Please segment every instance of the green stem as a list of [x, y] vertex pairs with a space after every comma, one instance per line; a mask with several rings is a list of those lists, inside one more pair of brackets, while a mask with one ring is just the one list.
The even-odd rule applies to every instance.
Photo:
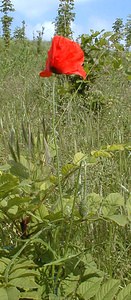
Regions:
[[60, 171], [59, 158], [58, 147], [57, 142], [56, 131], [55, 127], [56, 121], [56, 111], [55, 96], [55, 79], [54, 77], [53, 88], [53, 132], [54, 142], [56, 154], [57, 172], [58, 182], [59, 192], [61, 207], [62, 215], [63, 213], [63, 204], [62, 191], [61, 180]]
[[66, 241], [65, 252], [65, 256], [66, 256], [68, 249], [70, 238], [72, 230], [73, 223], [74, 219], [74, 212], [75, 206], [77, 195], [79, 183], [79, 179], [81, 170], [81, 163], [80, 165], [77, 177], [75, 192], [74, 191], [74, 196], [72, 208], [71, 217], [70, 226]]

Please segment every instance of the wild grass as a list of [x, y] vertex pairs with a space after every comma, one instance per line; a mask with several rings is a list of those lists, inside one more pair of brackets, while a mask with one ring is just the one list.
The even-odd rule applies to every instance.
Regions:
[[[85, 202], [90, 194], [94, 193], [98, 194], [102, 197], [106, 197], [112, 193], [120, 193], [126, 201], [130, 195], [131, 191], [131, 106], [130, 98], [131, 92], [131, 86], [126, 74], [126, 63], [122, 67], [115, 70], [110, 68], [107, 73], [101, 72], [95, 82], [90, 84], [90, 89], [83, 95], [77, 91], [70, 92], [68, 78], [56, 76], [54, 96], [53, 91], [54, 78], [39, 78], [39, 72], [44, 66], [48, 45], [44, 42], [42, 53], [38, 55], [34, 44], [27, 43], [22, 45], [12, 43], [11, 47], [8, 53], [1, 51], [0, 56], [0, 100], [1, 104], [0, 115], [0, 155], [1, 165], [7, 163], [11, 156], [9, 144], [16, 153], [26, 157], [27, 160], [32, 157], [37, 169], [42, 168], [44, 159], [44, 151], [46, 151], [47, 159], [58, 170], [57, 160], [59, 159], [59, 167], [61, 171], [62, 166], [72, 163], [75, 153], [81, 152], [87, 156], [87, 159], [83, 166], [78, 178], [73, 175], [64, 182], [62, 186], [62, 193], [61, 197], [68, 198], [72, 197], [72, 190], [77, 199], [74, 209], [79, 208], [81, 201], [86, 206]], [[131, 234], [129, 223], [124, 226], [119, 226], [118, 223], [107, 221], [90, 215], [89, 220], [80, 222], [75, 220], [73, 210], [72, 221], [72, 225], [67, 223], [58, 224], [58, 230], [54, 227], [53, 231], [56, 236], [54, 246], [56, 251], [62, 256], [61, 246], [57, 244], [61, 241], [60, 235], [63, 234], [63, 226], [67, 226], [61, 243], [68, 242], [73, 253], [78, 250], [89, 249], [98, 267], [105, 272], [105, 278], [114, 277], [112, 278], [121, 279], [123, 285], [129, 283], [131, 278], [130, 259]], [[49, 193], [49, 197], [47, 197], [48, 206], [57, 204], [57, 197], [59, 197], [61, 181], [59, 182], [59, 190], [57, 185], [53, 194]], [[109, 145], [114, 145], [117, 147], [116, 151], [110, 151], [111, 156], [103, 155], [97, 152], [102, 150], [106, 151]], [[46, 142], [41, 147], [34, 148], [33, 144], [43, 137], [46, 137]], [[52, 101], [53, 95], [55, 98], [55, 131], [53, 129], [53, 110]], [[54, 132], [55, 132], [58, 151], [58, 157], [56, 157], [56, 146], [54, 146]], [[48, 242], [48, 238], [52, 240], [52, 232], [47, 230], [46, 242]], [[68, 249], [68, 245], [63, 247], [64, 251]], [[41, 249], [37, 249], [38, 252], [41, 256]], [[57, 176], [57, 172], [53, 172], [53, 176]], [[44, 175], [41, 171], [39, 178]], [[92, 151], [96, 151], [96, 158]], [[58, 271], [61, 277], [61, 270]], [[77, 232], [76, 237], [73, 232]], [[49, 261], [53, 258], [48, 257]]]

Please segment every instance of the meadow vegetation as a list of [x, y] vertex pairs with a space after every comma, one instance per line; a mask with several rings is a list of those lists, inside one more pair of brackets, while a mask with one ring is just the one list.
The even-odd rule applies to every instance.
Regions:
[[78, 39], [85, 54], [85, 69], [87, 73], [87, 79], [83, 80], [76, 76], [53, 75], [49, 78], [39, 78], [39, 72], [44, 66], [50, 42], [41, 42], [41, 51], [37, 51], [38, 42], [25, 40], [11, 40], [9, 50], [4, 48], [3, 38], [0, 42], [0, 143], [0, 298], [4, 300], [30, 299], [35, 300], [47, 299], [52, 300], [72, 299], [77, 300], [131, 300], [131, 167], [131, 89], [130, 50], [122, 45], [117, 39], [117, 35], [112, 32], [97, 32], [91, 31], [90, 35], [83, 35]]

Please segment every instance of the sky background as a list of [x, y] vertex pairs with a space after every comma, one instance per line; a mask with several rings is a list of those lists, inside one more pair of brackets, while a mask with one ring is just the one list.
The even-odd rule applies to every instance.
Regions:
[[[112, 25], [116, 18], [122, 18], [125, 23], [128, 16], [131, 12], [131, 0], [74, 0], [75, 6], [74, 10], [75, 14], [75, 20], [72, 26], [74, 33], [74, 38], [83, 33], [89, 33], [91, 29], [96, 30], [100, 30], [104, 29], [109, 32], [112, 28]], [[36, 37], [37, 33], [37, 30], [41, 30], [43, 25], [45, 29], [44, 34], [44, 40], [50, 40], [54, 33], [54, 24], [52, 23], [55, 19], [57, 15], [57, 11], [59, 3], [59, 0], [11, 0], [12, 4], [13, 4], [16, 11], [12, 15], [14, 18], [12, 26], [12, 30], [18, 26], [20, 26], [23, 19], [26, 23], [26, 35], [29, 39], [33, 39], [33, 31]]]

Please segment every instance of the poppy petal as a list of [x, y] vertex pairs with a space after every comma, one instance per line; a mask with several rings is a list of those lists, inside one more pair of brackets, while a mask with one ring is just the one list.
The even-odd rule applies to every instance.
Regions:
[[41, 73], [40, 71], [40, 76], [46, 77], [47, 76], [48, 77], [52, 75], [52, 73], [63, 74], [67, 74], [69, 75], [74, 74], [82, 76], [85, 80], [86, 76], [86, 73], [82, 65], [84, 61], [84, 53], [79, 44], [65, 37], [56, 35], [53, 39], [52, 42], [51, 46], [48, 52], [48, 57], [46, 61], [46, 65], [45, 69]]

